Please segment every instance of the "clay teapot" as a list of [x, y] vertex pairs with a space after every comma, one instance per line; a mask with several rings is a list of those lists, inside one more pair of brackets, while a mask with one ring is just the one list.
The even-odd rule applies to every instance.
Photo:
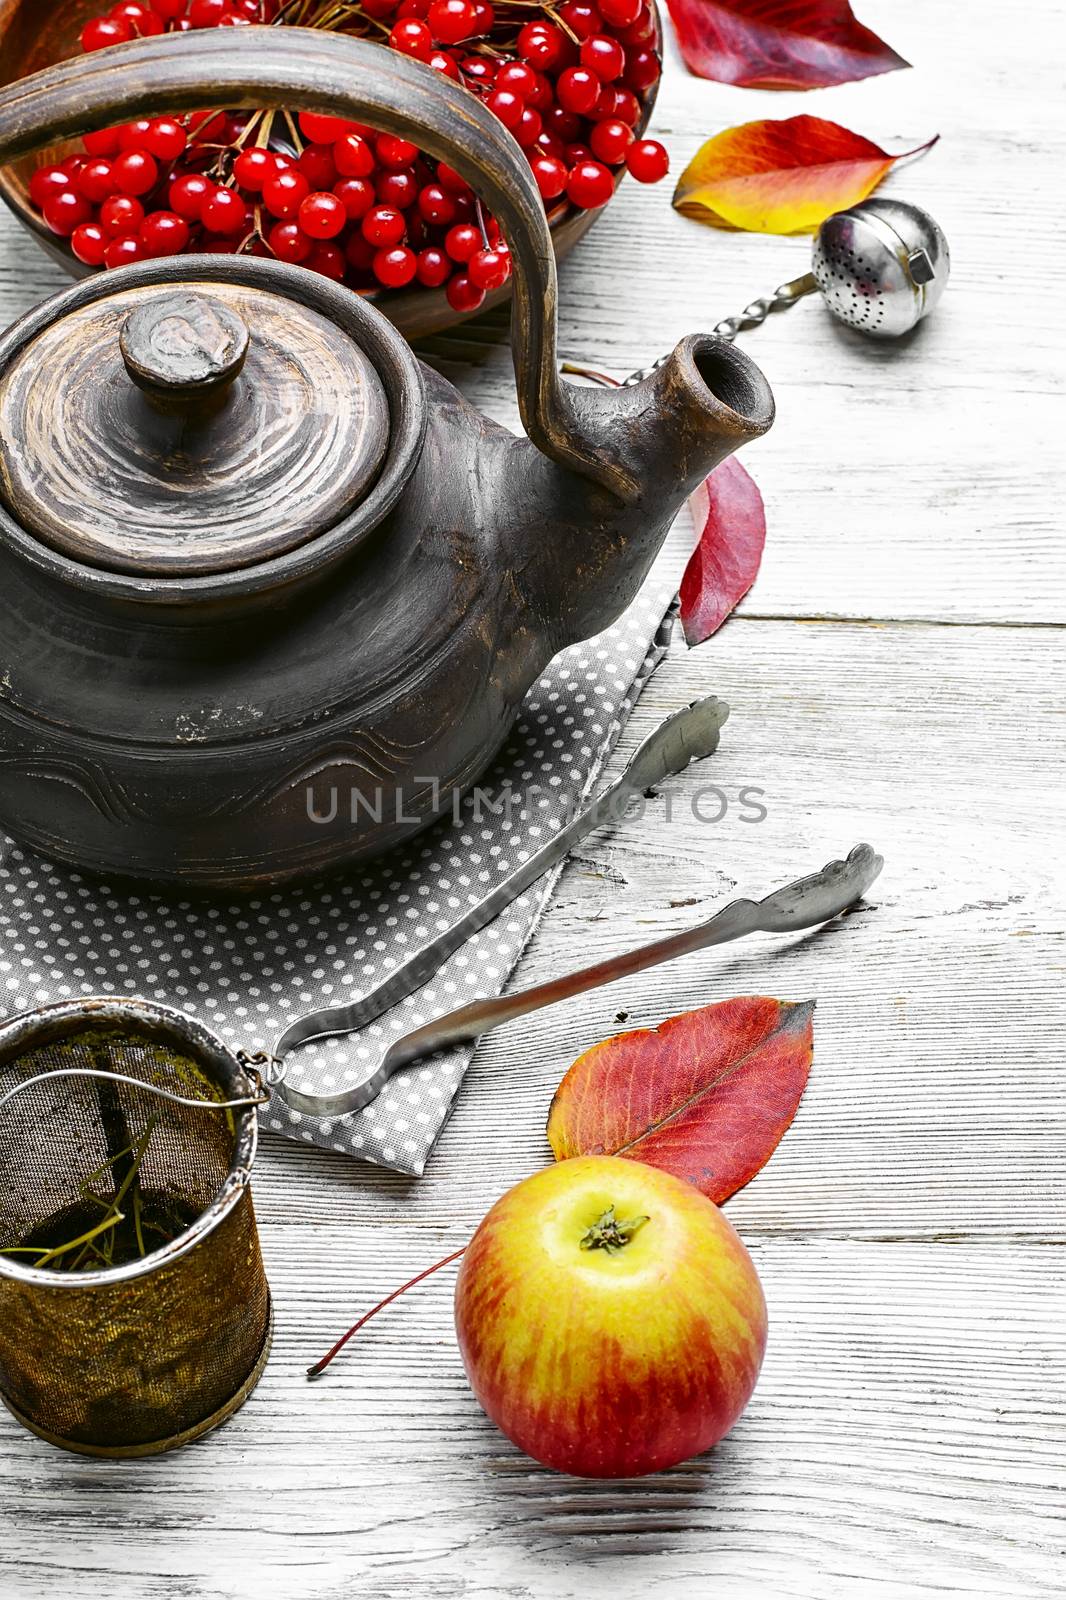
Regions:
[[[295, 106], [351, 118], [408, 137], [461, 172], [494, 212], [513, 251], [514, 364], [525, 439], [480, 416], [359, 296], [312, 273], [271, 259], [201, 255], [143, 262], [85, 280], [19, 320], [0, 340], [0, 826], [47, 855], [99, 872], [205, 888], [249, 888], [320, 872], [384, 850], [428, 823], [481, 775], [505, 739], [526, 691], [557, 651], [610, 625], [634, 597], [680, 504], [717, 462], [771, 426], [774, 402], [764, 378], [745, 355], [712, 336], [693, 335], [643, 384], [610, 392], [564, 384], [557, 373], [555, 263], [541, 201], [520, 147], [476, 99], [426, 67], [373, 44], [315, 31], [246, 28], [140, 40], [38, 73], [0, 93], [0, 163], [77, 134], [167, 108]], [[324, 796], [342, 793], [331, 821]]]

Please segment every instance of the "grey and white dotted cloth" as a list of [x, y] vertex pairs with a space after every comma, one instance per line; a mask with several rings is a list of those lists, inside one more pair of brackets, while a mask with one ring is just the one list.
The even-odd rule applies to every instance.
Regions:
[[[113, 888], [43, 859], [6, 840], [0, 874], [0, 1010], [9, 1015], [53, 1001], [90, 994], [136, 995], [190, 1012], [236, 1049], [267, 1049], [297, 1014], [355, 999], [460, 915], [539, 847], [591, 791], [632, 706], [667, 645], [669, 610], [693, 539], [687, 514], [680, 519], [635, 603], [613, 629], [560, 655], [535, 685], [507, 747], [474, 796], [406, 848], [343, 877], [236, 902], [178, 901], [174, 896]], [[457, 953], [426, 986], [357, 1034], [309, 1043], [288, 1058], [292, 1081], [315, 1092], [334, 1092], [363, 1077], [393, 1039], [437, 1015], [503, 988], [550, 895], [555, 877], [549, 874]], [[301, 1115], [276, 1101], [263, 1112], [263, 1124], [280, 1134], [419, 1176], [446, 1121], [474, 1049], [470, 1045], [434, 1056], [397, 1074], [376, 1102], [358, 1114], [328, 1121]], [[573, 965], [581, 965], [586, 954], [575, 948]]]

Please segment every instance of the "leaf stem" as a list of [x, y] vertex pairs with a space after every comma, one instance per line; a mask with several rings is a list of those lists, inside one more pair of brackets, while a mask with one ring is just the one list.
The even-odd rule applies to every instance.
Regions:
[[346, 1332], [319, 1361], [307, 1369], [307, 1378], [315, 1378], [321, 1375], [354, 1335], [369, 1321], [392, 1302], [426, 1278], [445, 1266], [459, 1259], [465, 1253], [465, 1246], [425, 1269], [377, 1303]]

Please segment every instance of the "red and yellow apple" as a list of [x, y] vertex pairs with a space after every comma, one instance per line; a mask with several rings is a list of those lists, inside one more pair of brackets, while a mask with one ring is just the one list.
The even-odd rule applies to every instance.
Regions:
[[464, 1254], [456, 1287], [456, 1324], [460, 1350], [473, 1391], [487, 1414], [515, 1444], [540, 1462], [570, 1474], [609, 1478], [645, 1474], [668, 1468], [713, 1446], [737, 1420], [753, 1392], [766, 1344], [766, 1306], [759, 1279], [741, 1239], [714, 1204], [688, 1183], [642, 1163], [617, 1157], [591, 1156], [564, 1160], [514, 1186], [491, 1208]]

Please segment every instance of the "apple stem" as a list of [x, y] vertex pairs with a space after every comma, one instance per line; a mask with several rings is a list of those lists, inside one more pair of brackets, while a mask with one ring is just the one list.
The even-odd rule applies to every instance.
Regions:
[[634, 1233], [650, 1219], [646, 1214], [626, 1220], [618, 1220], [615, 1215], [615, 1209], [612, 1204], [601, 1215], [598, 1220], [587, 1229], [580, 1241], [580, 1247], [585, 1250], [602, 1249], [609, 1254], [617, 1253], [627, 1245]]
[[321, 1375], [353, 1336], [370, 1320], [391, 1303], [426, 1278], [445, 1266], [459, 1259], [467, 1249], [465, 1245], [458, 1250], [425, 1269], [381, 1300], [359, 1319], [332, 1347], [320, 1360], [306, 1370], [308, 1378], [315, 1378]]

